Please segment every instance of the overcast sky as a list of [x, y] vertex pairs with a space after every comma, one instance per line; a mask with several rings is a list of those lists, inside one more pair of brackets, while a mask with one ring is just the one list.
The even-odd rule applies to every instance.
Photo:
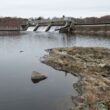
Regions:
[[0, 0], [0, 16], [6, 16], [29, 17], [36, 17], [40, 16], [47, 17], [61, 17], [62, 15], [76, 17], [96, 16], [110, 15], [110, 0]]

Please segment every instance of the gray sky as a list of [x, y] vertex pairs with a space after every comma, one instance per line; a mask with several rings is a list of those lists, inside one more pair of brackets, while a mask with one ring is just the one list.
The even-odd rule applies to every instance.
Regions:
[[78, 17], [95, 16], [97, 16], [110, 15], [110, 0], [0, 0], [0, 16], [9, 16], [26, 17], [36, 17], [40, 16], [47, 17], [56, 17], [54, 16], [61, 17], [63, 15], [67, 16]]

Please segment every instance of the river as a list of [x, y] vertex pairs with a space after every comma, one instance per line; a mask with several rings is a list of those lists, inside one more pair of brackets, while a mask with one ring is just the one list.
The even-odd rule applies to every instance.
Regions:
[[[70, 108], [72, 104], [72, 100], [71, 97], [73, 96], [77, 96], [78, 94], [73, 87], [73, 83], [77, 82], [78, 78], [70, 74], [65, 73], [61, 71], [58, 71], [46, 65], [41, 63], [40, 60], [46, 53], [45, 49], [60, 47], [64, 47], [83, 46], [94, 46], [110, 48], [110, 39], [109, 37], [99, 36], [94, 36], [70, 35], [62, 34], [51, 32], [45, 33], [47, 32], [21, 32], [18, 36], [18, 34], [14, 35], [12, 34], [10, 35], [0, 36], [0, 110], [66, 110]], [[44, 74], [49, 77], [47, 79], [35, 84], [31, 81], [31, 75], [33, 71], [36, 71]]]

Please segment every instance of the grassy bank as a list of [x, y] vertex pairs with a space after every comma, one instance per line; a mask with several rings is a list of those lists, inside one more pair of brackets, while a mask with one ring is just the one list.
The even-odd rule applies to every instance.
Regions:
[[110, 36], [110, 24], [98, 24], [96, 25], [75, 25], [73, 31], [74, 29], [73, 33], [76, 34], [83, 34], [96, 35], [103, 35]]
[[79, 96], [75, 97], [73, 97], [73, 108], [72, 106], [71, 110], [110, 110], [110, 51], [109, 49], [101, 48], [89, 48], [75, 47], [73, 48], [68, 48], [50, 49], [48, 50], [49, 54], [49, 55], [44, 56], [44, 60], [42, 62], [53, 67], [54, 68], [58, 70], [64, 71], [72, 74], [75, 75], [79, 76], [79, 80], [74, 86], [78, 92], [79, 94]]

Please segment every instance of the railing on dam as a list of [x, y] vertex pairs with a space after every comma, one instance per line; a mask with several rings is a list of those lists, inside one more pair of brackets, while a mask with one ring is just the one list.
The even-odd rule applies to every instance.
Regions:
[[72, 21], [73, 22], [72, 20], [68, 19], [51, 19], [53, 20], [48, 19], [45, 19], [41, 20], [36, 20], [35, 24], [36, 24], [40, 23], [38, 24], [42, 23], [40, 24], [45, 23], [57, 23], [68, 22]]

